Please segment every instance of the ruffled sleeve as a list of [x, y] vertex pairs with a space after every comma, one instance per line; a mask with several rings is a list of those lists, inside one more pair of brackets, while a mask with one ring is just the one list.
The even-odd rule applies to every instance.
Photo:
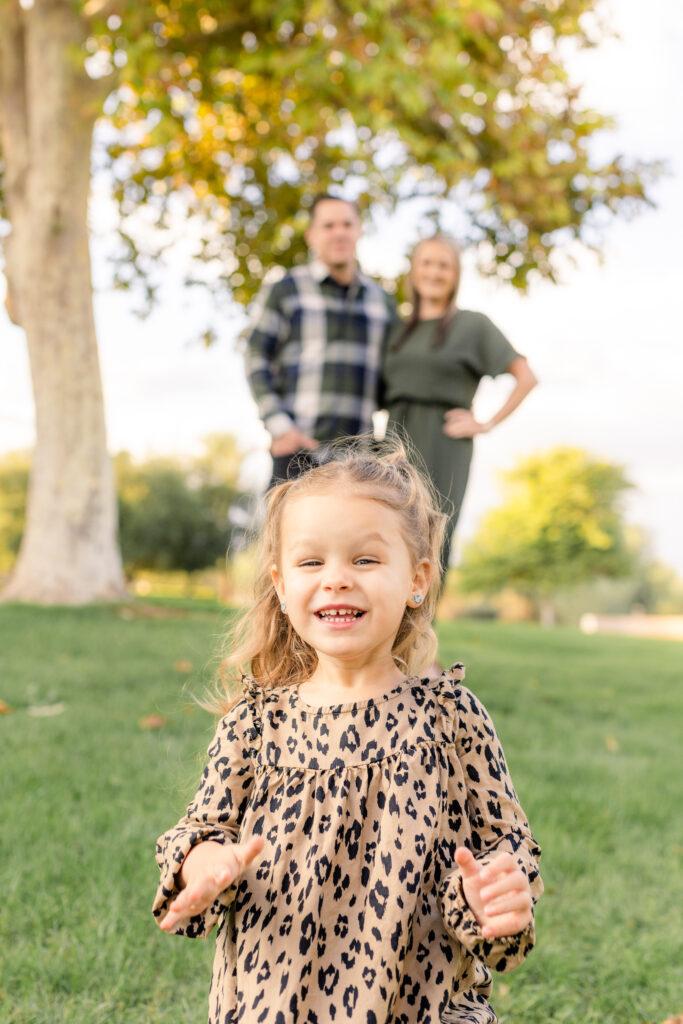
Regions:
[[[533, 904], [544, 891], [537, 864], [541, 851], [533, 836], [510, 779], [503, 751], [492, 722], [485, 708], [469, 690], [444, 676], [441, 697], [449, 700], [454, 717], [455, 752], [465, 779], [466, 807], [470, 836], [468, 844], [476, 860], [486, 864], [499, 852], [511, 852], [529, 880]], [[505, 972], [518, 965], [533, 948], [535, 936], [533, 919], [525, 931], [512, 936], [490, 940], [483, 938], [479, 925], [464, 896], [460, 871], [457, 867], [447, 873], [440, 887], [439, 905], [446, 928], [466, 950], [495, 970]]]
[[[153, 907], [153, 913], [159, 924], [166, 916], [169, 905], [180, 891], [179, 874], [185, 858], [194, 846], [208, 840], [223, 844], [237, 842], [241, 822], [248, 803], [253, 785], [256, 759], [260, 750], [262, 731], [262, 690], [250, 677], [244, 677], [242, 698], [219, 723], [208, 751], [209, 760], [202, 775], [198, 789], [184, 816], [176, 825], [157, 840], [156, 857], [161, 876]], [[208, 934], [218, 918], [235, 897], [235, 885], [228, 888], [203, 912], [183, 921], [173, 932], [190, 937], [203, 937]]]

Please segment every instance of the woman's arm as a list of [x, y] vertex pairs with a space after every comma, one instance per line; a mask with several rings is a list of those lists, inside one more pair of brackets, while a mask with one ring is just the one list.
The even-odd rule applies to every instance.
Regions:
[[526, 358], [519, 356], [510, 363], [506, 371], [515, 378], [515, 385], [511, 393], [498, 411], [487, 421], [483, 423], [477, 421], [470, 410], [460, 409], [451, 409], [445, 413], [444, 433], [453, 438], [473, 437], [477, 434], [487, 432], [504, 420], [517, 408], [538, 382], [535, 375], [529, 366]]

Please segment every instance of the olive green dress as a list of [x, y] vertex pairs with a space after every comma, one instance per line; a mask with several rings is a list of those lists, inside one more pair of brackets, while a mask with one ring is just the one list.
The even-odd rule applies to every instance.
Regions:
[[485, 376], [494, 377], [504, 372], [519, 355], [499, 329], [482, 313], [458, 309], [451, 323], [443, 345], [432, 348], [441, 319], [421, 320], [397, 351], [392, 351], [392, 344], [400, 335], [405, 325], [397, 324], [390, 335], [384, 357], [381, 399], [389, 414], [389, 427], [401, 426], [424, 460], [442, 500], [442, 507], [449, 517], [446, 542], [442, 554], [444, 568], [448, 565], [451, 537], [457, 522], [466, 488], [473, 448], [472, 438], [452, 439], [442, 432], [446, 410], [457, 408], [470, 409], [479, 381]]

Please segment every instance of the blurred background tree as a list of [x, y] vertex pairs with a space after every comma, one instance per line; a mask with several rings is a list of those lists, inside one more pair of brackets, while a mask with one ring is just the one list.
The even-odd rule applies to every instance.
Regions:
[[31, 458], [29, 452], [18, 451], [8, 453], [0, 457], [0, 579], [10, 571], [14, 564], [18, 553], [24, 529]]
[[437, 0], [334, 4], [325, 0], [271, 4], [184, 0], [154, 3], [125, 0], [0, 0], [0, 196], [8, 312], [26, 332], [36, 407], [36, 449], [31, 478], [27, 522], [18, 563], [4, 597], [49, 602], [80, 602], [122, 595], [125, 588], [116, 537], [115, 486], [107, 453], [101, 385], [92, 308], [87, 215], [94, 127], [98, 125], [95, 167], [110, 176], [120, 214], [117, 283], [126, 288], [142, 282], [147, 303], [154, 301], [159, 256], [180, 238], [192, 245], [188, 283], [201, 283], [232, 301], [247, 302], [269, 268], [305, 259], [303, 230], [306, 208], [320, 189], [344, 188], [365, 206], [423, 197], [437, 210], [445, 196], [457, 202], [468, 224], [468, 240], [478, 247], [481, 269], [523, 288], [533, 272], [554, 279], [556, 250], [576, 238], [595, 248], [605, 213], [630, 214], [646, 201], [646, 188], [656, 169], [618, 156], [604, 164], [590, 160], [591, 137], [611, 126], [608, 117], [587, 108], [566, 70], [567, 51], [597, 45], [607, 30], [595, 0], [566, 0], [561, 4]]
[[[205, 439], [203, 452], [193, 457], [174, 457], [134, 460], [128, 452], [121, 452], [114, 459], [117, 490], [121, 548], [127, 577], [133, 577], [142, 570], [194, 572], [223, 562], [231, 546], [240, 547], [250, 495], [241, 490], [238, 480], [243, 455], [232, 435], [212, 435]], [[13, 452], [0, 457], [0, 574], [7, 574], [15, 562], [24, 529], [31, 458], [28, 452]]]
[[474, 539], [465, 547], [459, 577], [464, 591], [494, 592], [508, 586], [533, 599], [538, 605], [542, 623], [553, 624], [554, 618], [553, 595], [558, 589], [575, 585], [596, 577], [626, 577], [636, 569], [636, 554], [629, 542], [619, 499], [631, 486], [620, 467], [595, 458], [580, 448], [560, 447], [522, 459], [515, 468], [503, 475], [505, 502], [485, 516]]
[[245, 501], [237, 482], [242, 457], [233, 437], [226, 435], [214, 435], [206, 441], [204, 454], [195, 459], [159, 458], [135, 462], [128, 453], [121, 453], [115, 457], [121, 549], [127, 576], [145, 569], [160, 571], [178, 570], [191, 572], [213, 566], [225, 559], [235, 527], [229, 515], [231, 508]]

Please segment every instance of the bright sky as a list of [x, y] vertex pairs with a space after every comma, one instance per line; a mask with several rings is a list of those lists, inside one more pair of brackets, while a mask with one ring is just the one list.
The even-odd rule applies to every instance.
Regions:
[[[600, 157], [620, 149], [633, 157], [668, 160], [670, 176], [655, 189], [658, 206], [630, 223], [615, 223], [608, 232], [603, 265], [587, 254], [559, 287], [538, 284], [523, 298], [510, 287], [484, 282], [467, 263], [460, 295], [460, 306], [485, 311], [529, 359], [542, 384], [513, 416], [490, 435], [477, 439], [474, 464], [459, 531], [461, 539], [472, 535], [482, 514], [501, 500], [496, 474], [522, 456], [558, 444], [575, 444], [623, 465], [637, 489], [627, 502], [628, 519], [647, 530], [653, 553], [683, 575], [683, 342], [678, 305], [683, 284], [681, 242], [683, 235], [683, 121], [681, 117], [680, 51], [683, 44], [683, 6], [676, 0], [612, 0], [612, 21], [621, 36], [576, 62], [574, 77], [586, 84], [585, 99], [603, 112], [616, 114], [620, 129], [602, 140]], [[267, 437], [257, 419], [234, 343], [238, 320], [217, 325], [220, 341], [211, 351], [190, 343], [194, 331], [213, 319], [208, 300], [196, 290], [183, 294], [171, 284], [158, 311], [144, 323], [132, 316], [126, 293], [100, 292], [95, 300], [111, 451], [126, 449], [140, 455], [198, 450], [201, 438], [211, 432], [234, 432], [249, 455], [244, 468], [252, 484], [264, 484], [268, 476]], [[2, 372], [0, 379], [0, 452], [32, 445], [33, 409], [24, 334], [9, 323], [1, 310]], [[395, 255], [409, 244], [413, 228], [401, 219], [379, 239], [367, 239], [359, 253], [369, 272], [402, 270]], [[476, 408], [485, 417], [501, 403], [509, 385], [504, 378], [482, 384]], [[106, 279], [102, 266], [105, 241], [94, 245], [95, 277]]]

